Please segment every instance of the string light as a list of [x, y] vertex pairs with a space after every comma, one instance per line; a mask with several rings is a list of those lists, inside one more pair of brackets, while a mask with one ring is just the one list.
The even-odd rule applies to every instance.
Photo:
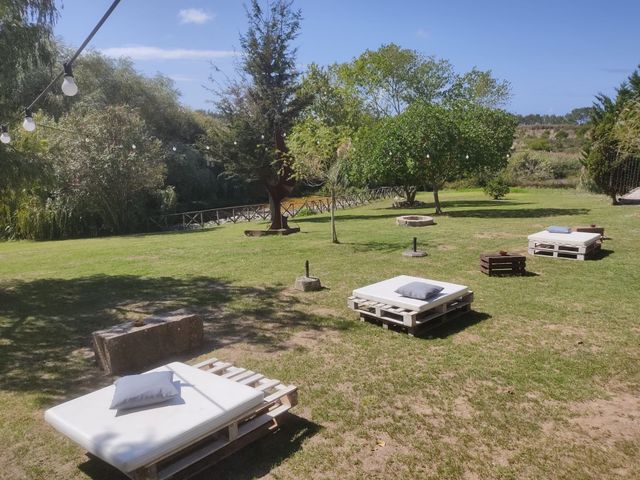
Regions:
[[426, 158], [429, 159], [430, 159], [430, 155], [431, 154], [427, 153]]
[[11, 138], [8, 132], [8, 130], [7, 126], [3, 125], [0, 128], [0, 141], [4, 144], [9, 144], [11, 140]]
[[78, 88], [75, 82], [72, 70], [71, 63], [64, 63], [64, 80], [61, 87], [62, 91], [65, 95], [70, 97], [75, 96], [78, 92]]
[[33, 119], [32, 113], [30, 109], [25, 109], [25, 117], [22, 125], [24, 129], [28, 132], [32, 132], [36, 129], [36, 125]]
[[177, 151], [177, 147], [175, 146], [173, 146], [172, 149], [175, 153]]
[[131, 148], [134, 150], [138, 149], [137, 148], [136, 144], [132, 144]]
[[[58, 73], [38, 96], [33, 101], [25, 110], [25, 117], [23, 123], [23, 128], [27, 131], [31, 132], [35, 130], [36, 126], [31, 113], [33, 108], [53, 86], [57, 82], [63, 77], [62, 92], [67, 96], [75, 96], [78, 92], [78, 88], [73, 75], [72, 68], [72, 64], [79, 56], [121, 1], [122, 0], [114, 0], [111, 5], [87, 37], [69, 60], [63, 64], [63, 70]], [[7, 131], [2, 131], [2, 143], [10, 143], [10, 136]]]
[[465, 156], [465, 159], [469, 159], [469, 155], [467, 153]]

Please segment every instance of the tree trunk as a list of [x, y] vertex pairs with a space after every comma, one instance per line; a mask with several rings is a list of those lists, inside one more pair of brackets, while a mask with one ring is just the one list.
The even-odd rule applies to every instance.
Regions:
[[286, 222], [282, 219], [281, 206], [282, 200], [288, 196], [292, 191], [296, 181], [292, 178], [293, 172], [289, 165], [286, 162], [285, 158], [287, 150], [282, 132], [277, 132], [275, 136], [275, 143], [277, 154], [280, 158], [280, 164], [282, 165], [275, 184], [271, 184], [267, 182], [266, 187], [268, 193], [270, 210], [271, 222], [269, 230], [277, 230], [287, 228]]
[[434, 201], [435, 211], [436, 214], [442, 214], [443, 212], [441, 208], [439, 197], [439, 187], [434, 185], [433, 190]]
[[336, 197], [335, 190], [331, 189], [331, 209], [330, 213], [332, 237], [332, 243], [337, 244], [339, 243], [337, 236], [335, 224]]
[[406, 200], [409, 205], [412, 206], [414, 205], [416, 196], [417, 190], [415, 186], [405, 186], [403, 187], [404, 191]]

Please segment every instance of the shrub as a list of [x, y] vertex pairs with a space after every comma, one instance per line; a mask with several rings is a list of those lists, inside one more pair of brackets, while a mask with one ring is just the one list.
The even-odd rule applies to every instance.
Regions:
[[485, 194], [490, 196], [496, 200], [500, 199], [507, 195], [510, 191], [509, 187], [505, 180], [501, 177], [497, 177], [487, 182], [483, 189]]
[[539, 151], [551, 151], [552, 149], [551, 144], [547, 138], [530, 138], [525, 140], [526, 145], [532, 150]]

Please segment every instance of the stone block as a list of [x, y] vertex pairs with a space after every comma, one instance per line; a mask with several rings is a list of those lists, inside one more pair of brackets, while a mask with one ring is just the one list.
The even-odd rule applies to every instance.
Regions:
[[203, 320], [199, 315], [186, 313], [181, 310], [163, 315], [147, 317], [141, 325], [137, 322], [126, 322], [104, 330], [93, 332], [93, 344], [99, 366], [109, 375], [138, 372], [147, 368], [173, 355], [186, 353], [200, 347], [203, 341]]

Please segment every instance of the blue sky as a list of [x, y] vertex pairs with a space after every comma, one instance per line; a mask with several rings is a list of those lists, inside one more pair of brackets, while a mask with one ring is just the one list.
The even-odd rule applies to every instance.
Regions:
[[[438, 1], [423, 0], [297, 0], [294, 4], [304, 12], [301, 34], [297, 41], [299, 64], [303, 67], [312, 62], [323, 64], [348, 61], [364, 51], [391, 42], [451, 61], [457, 71], [462, 72], [474, 67], [493, 70], [495, 76], [511, 82], [514, 95], [507, 109], [517, 113], [565, 113], [576, 107], [589, 106], [598, 91], [610, 94], [640, 63], [640, 0], [611, 0], [607, 2], [588, 0], [460, 0]], [[242, 0], [123, 0], [89, 46], [112, 55], [132, 56], [138, 70], [149, 75], [161, 73], [173, 78], [185, 104], [198, 108], [208, 108], [212, 95], [203, 88], [212, 72], [211, 61], [228, 76], [234, 76], [235, 53], [239, 50], [239, 34], [246, 30], [246, 19]], [[78, 46], [113, 0], [65, 0], [55, 32], [70, 47]]]

